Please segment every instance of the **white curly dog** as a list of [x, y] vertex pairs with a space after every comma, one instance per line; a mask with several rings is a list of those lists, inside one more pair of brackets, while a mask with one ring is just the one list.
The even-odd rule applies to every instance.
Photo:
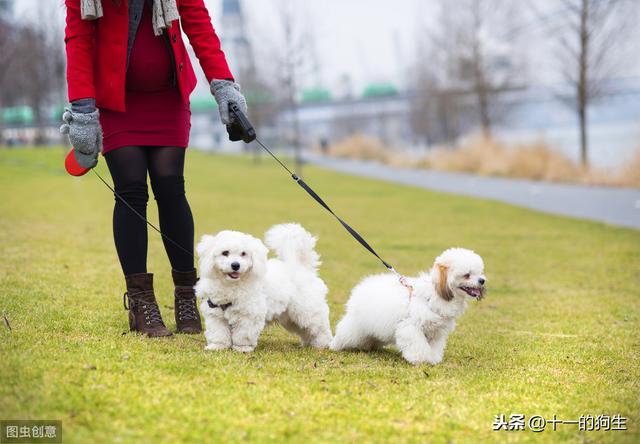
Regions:
[[268, 251], [262, 241], [250, 235], [235, 231], [222, 231], [214, 236], [204, 235], [198, 245], [200, 279], [195, 287], [205, 323], [206, 350], [231, 349], [242, 352], [252, 352], [255, 348], [260, 334], [266, 323], [275, 320], [289, 331], [298, 335], [303, 346], [327, 348], [332, 338], [329, 320], [329, 309], [326, 301], [327, 287], [318, 274], [319, 256], [315, 250], [316, 239], [299, 224], [280, 224], [269, 229], [265, 236], [265, 243], [277, 254], [275, 259], [267, 259]]
[[395, 344], [407, 361], [413, 364], [428, 363], [434, 365], [442, 361], [448, 335], [454, 330], [457, 320], [463, 313], [467, 305], [467, 298], [479, 300], [484, 296], [486, 278], [482, 257], [470, 250], [452, 247], [437, 257], [431, 271], [406, 280], [413, 289], [411, 297], [407, 288], [401, 284], [396, 276], [388, 273], [367, 277], [354, 288], [346, 305], [346, 313], [337, 326], [331, 349], [336, 351], [348, 349], [371, 350], [389, 344]]

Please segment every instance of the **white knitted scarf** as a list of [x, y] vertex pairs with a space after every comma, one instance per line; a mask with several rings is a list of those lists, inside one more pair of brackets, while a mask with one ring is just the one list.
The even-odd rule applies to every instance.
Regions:
[[[154, 33], [157, 36], [162, 35], [163, 31], [170, 27], [172, 21], [180, 19], [176, 3], [176, 0], [153, 0], [153, 12], [152, 16]], [[95, 20], [103, 16], [102, 0], [81, 0], [81, 15], [83, 20]]]

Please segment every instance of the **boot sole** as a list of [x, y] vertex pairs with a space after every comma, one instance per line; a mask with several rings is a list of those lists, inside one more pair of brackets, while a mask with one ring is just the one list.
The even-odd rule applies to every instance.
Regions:
[[150, 338], [154, 338], [169, 337], [173, 336], [173, 333], [169, 330], [168, 333], [162, 334], [151, 334], [143, 331], [135, 330], [132, 329], [129, 331], [137, 335], [142, 335], [146, 336]]
[[201, 331], [190, 331], [178, 330], [177, 329], [176, 334], [180, 334], [195, 335], [200, 334], [203, 332]]
[[170, 332], [167, 334], [162, 334], [154, 335], [146, 333], [147, 337], [152, 338], [173, 337], [172, 336], [174, 335]]

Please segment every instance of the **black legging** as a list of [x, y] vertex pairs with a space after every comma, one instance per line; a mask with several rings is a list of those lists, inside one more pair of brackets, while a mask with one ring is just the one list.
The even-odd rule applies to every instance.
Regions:
[[[132, 146], [115, 149], [104, 155], [110, 171], [116, 192], [130, 205], [145, 217], [148, 199], [147, 176], [148, 171], [153, 192], [158, 205], [160, 228], [163, 233], [192, 254], [187, 253], [163, 238], [165, 249], [174, 270], [181, 271], [191, 271], [194, 267], [193, 251], [194, 239], [194, 226], [192, 214], [185, 193], [183, 170], [184, 170], [185, 149], [178, 147], [151, 147]], [[148, 240], [146, 224], [131, 211], [126, 205], [116, 198], [113, 216], [113, 228], [115, 244], [121, 266], [125, 275], [147, 272], [147, 248]]]

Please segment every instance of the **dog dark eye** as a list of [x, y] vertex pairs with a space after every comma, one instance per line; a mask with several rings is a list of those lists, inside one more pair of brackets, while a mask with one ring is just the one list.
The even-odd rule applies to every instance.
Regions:
[[470, 277], [470, 273], [468, 273], [463, 276], [465, 279], [469, 279]]
[[242, 257], [246, 256], [246, 252], [243, 251], [241, 254]]
[[230, 251], [226, 250], [222, 252], [222, 255], [225, 256], [225, 257], [229, 255], [229, 252]]

